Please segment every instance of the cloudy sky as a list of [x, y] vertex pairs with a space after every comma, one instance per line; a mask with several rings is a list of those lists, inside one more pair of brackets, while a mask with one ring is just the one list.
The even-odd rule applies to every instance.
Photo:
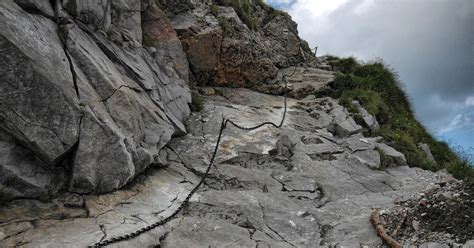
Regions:
[[318, 55], [331, 54], [342, 56], [355, 56], [367, 61], [381, 58], [397, 71], [412, 102], [417, 117], [435, 136], [452, 144], [461, 146], [474, 155], [474, 0], [266, 0], [270, 4], [288, 12], [298, 24], [300, 35], [309, 42], [311, 47], [318, 46]]

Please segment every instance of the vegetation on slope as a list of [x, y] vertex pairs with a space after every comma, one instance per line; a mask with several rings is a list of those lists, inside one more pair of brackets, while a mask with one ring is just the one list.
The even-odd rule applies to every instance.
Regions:
[[[472, 160], [466, 156], [459, 156], [449, 148], [447, 143], [438, 141], [416, 120], [407, 97], [400, 84], [397, 75], [382, 62], [361, 63], [352, 57], [340, 59], [333, 56], [329, 59], [332, 67], [339, 71], [330, 89], [323, 93], [337, 99], [351, 111], [355, 112], [356, 108], [351, 104], [352, 100], [358, 100], [367, 111], [376, 117], [381, 127], [377, 132], [369, 134], [375, 136], [381, 136], [394, 148], [405, 154], [409, 165], [435, 171], [445, 168], [455, 177], [474, 184], [474, 169]], [[422, 150], [418, 146], [419, 142], [428, 144], [437, 163], [430, 162]]]
[[[211, 11], [216, 17], [219, 10], [217, 5], [223, 6], [232, 7], [236, 12], [240, 19], [251, 29], [257, 32], [262, 26], [270, 21], [277, 16], [286, 14], [284, 12], [275, 9], [268, 5], [262, 0], [214, 0], [213, 3], [214, 3], [211, 7]], [[258, 16], [256, 13], [259, 7], [267, 13], [263, 20], [259, 20]]]

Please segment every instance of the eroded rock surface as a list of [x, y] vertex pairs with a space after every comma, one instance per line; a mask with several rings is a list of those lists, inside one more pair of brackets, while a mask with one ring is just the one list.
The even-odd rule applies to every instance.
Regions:
[[268, 11], [268, 7], [255, 2], [249, 6], [248, 10], [242, 11], [250, 11], [249, 17], [252, 21], [247, 20], [233, 8], [223, 4], [219, 1], [189, 0], [172, 1], [160, 0], [160, 4], [168, 14], [172, 24], [182, 41], [189, 60], [192, 71], [198, 82], [205, 84], [212, 84], [242, 87], [249, 83], [254, 84], [270, 81], [277, 75], [278, 69], [301, 64], [316, 64], [316, 59], [305, 41], [299, 38], [296, 23], [292, 21], [290, 16], [282, 12]]
[[[359, 132], [343, 137], [335, 135], [328, 130], [339, 117], [329, 114], [340, 107], [337, 102], [329, 98], [296, 100], [289, 98], [287, 118], [282, 128], [264, 127], [258, 130], [247, 132], [230, 127], [225, 131], [215, 165], [205, 183], [176, 218], [163, 227], [157, 228], [129, 241], [115, 244], [111, 247], [144, 247], [160, 245], [166, 247], [331, 247], [336, 245], [377, 247], [382, 245], [369, 221], [372, 208], [393, 206], [395, 200], [406, 199], [432, 187], [446, 175], [403, 166], [375, 169], [380, 167], [376, 148], [382, 141], [377, 138], [366, 138]], [[247, 127], [265, 121], [279, 122], [282, 114], [283, 98], [257, 93], [249, 90], [218, 88], [219, 94], [206, 96], [204, 110], [191, 115], [186, 124], [189, 128], [187, 135], [173, 139], [160, 153], [160, 160], [165, 161], [168, 166], [150, 168], [127, 188], [111, 194], [96, 196], [66, 195], [51, 203], [43, 203], [31, 200], [15, 201], [0, 209], [0, 243], [5, 246], [20, 245], [26, 247], [48, 246], [53, 247], [81, 247], [93, 244], [101, 240], [134, 231], [169, 215], [183, 200], [205, 171], [215, 144], [222, 116], [226, 116]], [[312, 115], [314, 110], [327, 114], [328, 121], [320, 122], [321, 115]], [[345, 121], [352, 117], [346, 115]]]
[[[159, 164], [158, 153], [174, 135], [185, 133], [184, 121], [190, 114], [188, 104], [191, 100], [188, 84], [188, 67], [186, 57], [180, 43], [169, 22], [156, 6], [147, 8], [143, 21], [144, 29], [160, 45], [148, 44], [146, 49], [142, 45], [142, 32], [141, 1], [55, 1], [19, 1], [8, 0], [0, 2], [0, 58], [0, 145], [0, 186], [0, 199], [27, 198], [48, 198], [60, 189], [66, 189], [79, 193], [100, 193], [109, 192], [124, 186], [151, 164]], [[149, 29], [155, 24], [160, 27], [168, 26], [171, 33], [167, 36]]]

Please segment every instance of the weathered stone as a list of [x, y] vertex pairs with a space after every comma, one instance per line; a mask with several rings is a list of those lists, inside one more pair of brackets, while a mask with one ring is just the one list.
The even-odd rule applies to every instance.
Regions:
[[[141, 45], [142, 33], [141, 4], [139, 0], [120, 2], [56, 1], [55, 7], [60, 15], [59, 26], [48, 18], [51, 13], [36, 14], [45, 11], [43, 2], [19, 1], [26, 10], [36, 12], [29, 15], [12, 0], [0, 3], [0, 21], [6, 28], [0, 31], [2, 66], [0, 77], [6, 84], [0, 85], [0, 128], [8, 139], [2, 137], [2, 157], [5, 163], [2, 178], [2, 192], [6, 198], [19, 197], [42, 197], [54, 193], [63, 185], [68, 185], [73, 192], [88, 193], [108, 192], [123, 186], [151, 164], [158, 163], [158, 153], [174, 135], [183, 134], [187, 131], [182, 122], [189, 116], [190, 91], [187, 85], [188, 70], [186, 56], [176, 35], [170, 24], [159, 10], [150, 8], [143, 23], [145, 32], [154, 24], [160, 23], [174, 34], [170, 36], [157, 35], [159, 43], [153, 56]], [[15, 150], [21, 151], [26, 155], [22, 158]]]
[[230, 240], [232, 245], [239, 247], [251, 247], [255, 245], [255, 241], [251, 240], [249, 233], [246, 229], [238, 226], [229, 224], [223, 221], [211, 220], [202, 221], [204, 220], [186, 217], [182, 221], [182, 225], [178, 228], [167, 234], [160, 243], [162, 247], [192, 247], [198, 245], [206, 247], [222, 247], [228, 245]]
[[161, 62], [167, 68], [171, 67], [172, 68], [165, 71], [170, 78], [176, 75], [186, 83], [188, 82], [189, 65], [188, 64], [187, 57], [183, 49], [181, 42], [178, 38], [177, 35], [170, 22], [162, 11], [156, 6], [149, 6], [143, 14], [142, 21], [143, 36], [145, 37], [144, 46], [153, 46], [157, 50], [152, 54], [156, 60]]
[[425, 154], [427, 159], [431, 162], [436, 163], [436, 161], [432, 153], [431, 154], [430, 146], [429, 148], [428, 144], [424, 143], [419, 143], [418, 146]]
[[262, 28], [258, 31], [253, 30], [242, 21], [236, 11], [231, 7], [212, 5], [218, 12], [212, 13], [210, 4], [205, 1], [184, 0], [173, 3], [164, 0], [160, 0], [160, 5], [164, 8], [178, 33], [187, 54], [195, 78], [200, 82], [220, 85], [245, 86], [249, 83], [261, 83], [273, 79], [277, 73], [277, 67], [286, 67], [302, 63], [310, 64], [316, 59], [304, 42], [298, 37], [296, 24], [292, 21], [289, 15], [283, 14], [271, 19], [265, 19], [269, 14], [266, 10], [257, 4], [253, 4], [249, 8], [255, 8], [259, 17], [256, 24]]
[[62, 5], [73, 17], [82, 22], [86, 24], [91, 26], [94, 30], [97, 29], [107, 31], [110, 29], [111, 21], [111, 1], [98, 1], [88, 0], [84, 1], [80, 0], [62, 0]]
[[383, 143], [376, 143], [376, 147], [386, 156], [392, 160], [393, 160], [394, 164], [392, 165], [397, 166], [403, 166], [407, 165], [407, 162], [405, 156], [401, 153], [397, 151], [393, 148]]
[[76, 143], [79, 130], [80, 111], [72, 77], [67, 59], [60, 42], [55, 25], [51, 20], [41, 16], [30, 15], [25, 12], [12, 1], [8, 0], [0, 3], [0, 23], [5, 27], [0, 30], [1, 63], [0, 76], [2, 83], [0, 87], [0, 118], [2, 122], [1, 127], [25, 146], [34, 151], [43, 160], [49, 164], [54, 164]]
[[330, 111], [330, 115], [334, 117], [333, 122], [331, 128], [330, 126], [330, 131], [334, 133], [336, 135], [340, 137], [347, 137], [353, 134], [354, 134], [358, 133], [362, 131], [362, 127], [355, 122], [349, 115], [346, 109], [345, 109], [340, 106], [334, 108]]
[[293, 145], [288, 135], [281, 135], [275, 146], [277, 146], [275, 148], [276, 154], [286, 157], [291, 157], [293, 154]]
[[373, 169], [376, 169], [380, 167], [381, 162], [380, 158], [380, 154], [376, 151], [372, 149], [373, 150], [369, 150], [357, 151], [352, 154], [361, 162], [361, 163], [366, 165]]
[[109, 32], [115, 32], [121, 35], [122, 41], [122, 46], [129, 45], [133, 47], [137, 47], [141, 45], [142, 41], [141, 14], [141, 0], [129, 0], [125, 1], [110, 1], [110, 8], [111, 26]]
[[[281, 130], [273, 127], [265, 127], [249, 132], [230, 127], [226, 129], [214, 164], [205, 182], [178, 216], [162, 228], [156, 228], [133, 239], [115, 244], [126, 247], [145, 247], [159, 244], [163, 247], [180, 247], [213, 245], [220, 246], [231, 245], [275, 247], [337, 246], [365, 245], [373, 248], [382, 245], [369, 221], [373, 207], [391, 206], [395, 197], [405, 199], [415, 192], [424, 191], [440, 178], [439, 174], [405, 166], [391, 167], [381, 170], [374, 170], [354, 157], [360, 152], [374, 151], [377, 138], [363, 138], [362, 133], [344, 138], [334, 137], [323, 128], [313, 132], [296, 129], [293, 124], [305, 115], [310, 118], [310, 112], [303, 111], [300, 115], [288, 115]], [[26, 241], [31, 246], [63, 247], [65, 243], [71, 246], [89, 246], [104, 238], [116, 237], [142, 228], [171, 214], [181, 203], [206, 170], [219, 130], [222, 115], [230, 116], [239, 124], [249, 126], [265, 121], [278, 122], [282, 116], [282, 97], [265, 95], [243, 89], [222, 89], [222, 95], [205, 96], [204, 111], [192, 114], [186, 125], [190, 127], [188, 135], [175, 138], [167, 145], [173, 149], [161, 149], [160, 156], [169, 164], [166, 168], [151, 169], [128, 187], [108, 194], [84, 197], [84, 206], [80, 207], [81, 200], [66, 200], [69, 196], [59, 196], [58, 205], [35, 202], [30, 206], [24, 201], [0, 208], [0, 221], [4, 227], [16, 228], [17, 223], [34, 220], [34, 227], [0, 241], [2, 246], [14, 246]], [[105, 120], [90, 122], [90, 118], [103, 118], [106, 112], [100, 104], [95, 105], [89, 102], [85, 107], [82, 125], [104, 125], [96, 141], [90, 136], [84, 141], [102, 142], [124, 136], [125, 148], [133, 143], [130, 136], [121, 133], [122, 129], [110, 124]], [[286, 144], [291, 143], [293, 154], [290, 158], [269, 155], [280, 137], [286, 136]], [[94, 99], [87, 95], [87, 84], [79, 83], [81, 95], [87, 99]], [[109, 172], [116, 180], [124, 177], [118, 169], [116, 174]], [[290, 98], [287, 106], [295, 106], [297, 101]], [[114, 147], [110, 145], [84, 145], [88, 147]], [[335, 157], [331, 160], [320, 159], [328, 154]], [[322, 101], [311, 108], [322, 108]], [[108, 152], [102, 151], [104, 158], [112, 155]], [[131, 171], [136, 165], [136, 160], [130, 163]], [[117, 91], [119, 98], [129, 96]], [[77, 79], [81, 82], [83, 75], [79, 72]], [[114, 150], [122, 154], [123, 146]], [[109, 133], [106, 127], [112, 127], [113, 132]], [[99, 173], [104, 173], [101, 169], [93, 168]], [[73, 203], [70, 208], [64, 202]]]
[[65, 175], [65, 171], [61, 168], [48, 165], [43, 162], [31, 151], [17, 144], [13, 138], [4, 133], [0, 130], [0, 201], [9, 200], [19, 197], [26, 198], [30, 198], [41, 197], [45, 199], [50, 195], [58, 191], [62, 186]]
[[365, 125], [372, 131], [378, 130], [380, 127], [378, 122], [376, 118], [370, 114], [369, 115], [368, 111], [363, 108], [358, 101], [354, 100], [353, 102], [352, 100], [352, 104], [355, 105], [359, 113], [363, 120]]

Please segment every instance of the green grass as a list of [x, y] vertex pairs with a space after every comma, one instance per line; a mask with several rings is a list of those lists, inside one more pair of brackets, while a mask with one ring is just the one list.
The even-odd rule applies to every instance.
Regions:
[[359, 66], [359, 64], [355, 58], [353, 57], [349, 57], [347, 58], [339, 59], [335, 59], [329, 60], [329, 65], [330, 63], [331, 67], [343, 73], [348, 73], [352, 72], [355, 68]]
[[[457, 155], [446, 143], [437, 141], [414, 116], [410, 103], [399, 82], [397, 74], [382, 62], [362, 63], [351, 57], [342, 59], [332, 57], [331, 64], [340, 71], [336, 76], [334, 82], [330, 84], [330, 89], [322, 94], [339, 99], [341, 104], [347, 107], [349, 111], [356, 113], [355, 107], [351, 105], [351, 100], [358, 100], [367, 111], [376, 117], [380, 125], [380, 129], [370, 135], [383, 137], [387, 143], [405, 155], [409, 165], [435, 171], [445, 168], [456, 178], [463, 179], [470, 182], [474, 181], [474, 166], [472, 160]], [[428, 161], [423, 151], [416, 145], [421, 142], [428, 144], [437, 163]]]
[[233, 34], [234, 30], [233, 25], [234, 27], [233, 20], [231, 19], [225, 18], [223, 17], [219, 17], [218, 20], [220, 26], [224, 34], [228, 35], [226, 36], [230, 36]]
[[212, 4], [210, 8], [212, 14], [216, 17], [218, 16], [219, 12], [219, 6], [214, 4]]
[[236, 12], [239, 17], [247, 26], [249, 28], [252, 30], [257, 31], [259, 28], [258, 21], [255, 16], [254, 14], [255, 10], [249, 0], [216, 0], [215, 3], [216, 4], [223, 6], [232, 7]]

